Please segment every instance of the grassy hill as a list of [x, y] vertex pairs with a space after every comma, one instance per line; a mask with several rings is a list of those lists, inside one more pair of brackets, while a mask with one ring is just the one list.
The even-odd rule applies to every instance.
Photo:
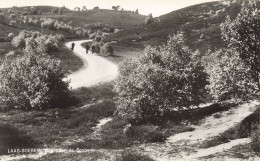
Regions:
[[101, 9], [97, 10], [89, 10], [82, 12], [78, 12], [74, 11], [60, 15], [61, 14], [43, 15], [38, 15], [41, 17], [48, 17], [60, 20], [67, 22], [72, 21], [72, 25], [80, 26], [83, 27], [87, 27], [92, 24], [101, 24], [116, 28], [123, 29], [129, 29], [135, 27], [136, 27], [144, 22], [145, 18], [145, 16], [139, 14], [131, 13], [133, 12], [121, 11], [117, 11], [104, 9]]
[[[10, 32], [16, 33], [17, 32], [24, 29], [31, 30], [42, 31], [42, 29], [38, 27], [38, 28], [31, 25], [23, 25], [22, 23], [18, 23], [14, 25], [8, 25], [11, 20], [10, 15], [15, 13], [16, 17], [15, 20], [21, 20], [24, 16], [36, 18], [52, 18], [61, 21], [70, 25], [74, 27], [81, 27], [87, 29], [91, 28], [92, 29], [100, 29], [104, 27], [116, 28], [121, 29], [127, 29], [135, 27], [143, 23], [145, 19], [145, 16], [125, 11], [118, 11], [102, 9], [94, 10], [89, 10], [80, 12], [67, 10], [61, 14], [51, 12], [58, 9], [57, 7], [47, 6], [36, 6], [34, 7], [17, 7], [1, 9], [0, 10], [5, 17], [5, 21], [0, 19], [1, 29], [3, 29], [3, 32], [0, 32], [0, 37], [5, 37]], [[70, 34], [59, 31], [54, 31], [63, 34], [68, 37], [73, 36]], [[50, 34], [53, 32], [51, 31], [44, 31]], [[32, 11], [36, 10], [39, 12], [35, 13]]]
[[127, 30], [122, 31], [112, 35], [107, 38], [106, 41], [117, 40], [119, 41], [119, 44], [124, 45], [135, 46], [136, 44], [147, 45], [155, 45], [160, 44], [166, 41], [169, 34], [176, 33], [180, 31], [184, 32], [186, 40], [186, 42], [190, 48], [194, 50], [198, 49], [203, 52], [207, 51], [208, 49], [212, 49], [225, 47], [225, 45], [221, 39], [220, 24], [225, 21], [227, 14], [234, 18], [240, 10], [241, 6], [241, 2], [232, 3], [229, 1], [224, 1], [222, 2], [212, 2], [200, 4], [177, 10], [159, 17], [155, 18], [156, 21], [149, 25], [144, 23], [138, 27]]

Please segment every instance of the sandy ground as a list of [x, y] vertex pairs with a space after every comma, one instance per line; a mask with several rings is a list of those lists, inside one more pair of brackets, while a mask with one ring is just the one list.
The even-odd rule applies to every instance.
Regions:
[[230, 149], [235, 146], [241, 144], [245, 144], [250, 142], [250, 139], [248, 138], [233, 140], [227, 143], [204, 149], [199, 148], [198, 145], [204, 141], [210, 140], [214, 137], [235, 126], [236, 125], [248, 116], [253, 113], [256, 108], [256, 106], [260, 104], [258, 101], [251, 101], [253, 102], [243, 104], [227, 111], [222, 112], [218, 113], [220, 117], [209, 116], [203, 120], [201, 124], [197, 126], [192, 126], [196, 129], [194, 131], [181, 133], [171, 136], [167, 140], [164, 144], [152, 144], [142, 145], [139, 149], [153, 158], [157, 160], [163, 161], [176, 160], [183, 160], [187, 161], [196, 160], [200, 160], [199, 157], [203, 157]]
[[[85, 42], [92, 41], [90, 40], [82, 40], [78, 41], [72, 41], [75, 43], [74, 52], [76, 55], [82, 59], [84, 63], [83, 67], [79, 70], [69, 75], [67, 79], [71, 80], [70, 85], [71, 86], [73, 90], [74, 89], [82, 87], [86, 87], [91, 86], [104, 82], [110, 81], [116, 78], [118, 74], [118, 69], [117, 65], [106, 59], [91, 53], [87, 54], [85, 48], [84, 48], [80, 45]], [[64, 45], [69, 48], [71, 47], [72, 42], [68, 42]]]

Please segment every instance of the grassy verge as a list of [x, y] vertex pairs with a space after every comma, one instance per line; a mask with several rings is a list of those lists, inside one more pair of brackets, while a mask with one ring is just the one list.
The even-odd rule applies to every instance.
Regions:
[[139, 59], [137, 58], [143, 55], [143, 53], [144, 47], [138, 44], [139, 45], [135, 45], [119, 44], [112, 44], [112, 46], [114, 50], [114, 56], [106, 57], [109, 60], [117, 64], [120, 64], [123, 60], [128, 59]]
[[[78, 57], [69, 49], [63, 45], [59, 48], [59, 50], [54, 52], [50, 52], [49, 55], [53, 58], [59, 59], [61, 62], [61, 67], [68, 73], [76, 71], [82, 67], [83, 65], [83, 61]], [[14, 48], [10, 42], [0, 42], [0, 58], [4, 58], [6, 53], [7, 54], [10, 51], [15, 51], [17, 50], [15, 47]]]
[[62, 45], [58, 51], [49, 53], [49, 55], [53, 58], [59, 59], [61, 62], [61, 67], [68, 73], [76, 71], [80, 69], [83, 65], [83, 61], [78, 57], [69, 49], [66, 46]]

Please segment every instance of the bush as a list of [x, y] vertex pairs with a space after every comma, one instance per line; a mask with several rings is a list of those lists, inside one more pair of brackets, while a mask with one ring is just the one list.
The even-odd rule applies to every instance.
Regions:
[[112, 56], [113, 54], [113, 47], [108, 43], [104, 44], [101, 48], [101, 54], [105, 55], [106, 56]]
[[145, 24], [150, 25], [152, 22], [153, 24], [153, 18], [149, 16], [150, 17], [146, 17], [145, 22]]
[[251, 148], [259, 157], [260, 155], [260, 129], [258, 126], [258, 129], [252, 134], [251, 139]]
[[248, 100], [252, 99], [259, 98], [260, 88], [260, 48], [259, 44], [260, 40], [259, 34], [260, 12], [259, 7], [260, 3], [256, 0], [251, 1], [243, 3], [242, 8], [240, 12], [234, 20], [231, 20], [228, 16], [226, 20], [221, 26], [222, 36], [227, 43], [229, 49], [220, 56], [219, 55], [219, 60], [210, 72], [210, 87], [211, 93], [215, 99], [222, 101], [233, 98], [243, 100]]
[[12, 43], [13, 46], [19, 48], [24, 48], [25, 46], [25, 39], [18, 36], [16, 37], [14, 37], [11, 43]]
[[252, 99], [253, 98], [258, 95], [259, 92], [257, 84], [253, 79], [249, 73], [250, 69], [242, 63], [240, 62], [242, 62], [238, 54], [235, 50], [230, 49], [223, 53], [220, 53], [219, 60], [209, 72], [210, 76], [210, 82], [209, 89], [210, 87], [210, 92], [214, 98], [215, 99], [219, 101], [222, 101], [231, 99], [248, 100]]
[[119, 72], [119, 76], [116, 82], [115, 89], [119, 94], [117, 102], [117, 110], [119, 114], [128, 114], [134, 119], [142, 121], [149, 121], [153, 122], [160, 121], [163, 119], [164, 114], [171, 110], [178, 110], [184, 107], [188, 108], [192, 105], [197, 105], [203, 102], [202, 99], [206, 92], [205, 86], [208, 84], [207, 79], [207, 75], [201, 62], [200, 61], [200, 55], [198, 52], [192, 53], [184, 44], [183, 40], [184, 38], [182, 34], [171, 36], [166, 45], [157, 47], [147, 47], [145, 50], [145, 56], [137, 61], [133, 61], [127, 60], [122, 64]]
[[8, 36], [8, 38], [13, 39], [14, 36], [16, 36], [12, 33], [9, 33]]
[[56, 106], [61, 107], [66, 106], [68, 98], [69, 98], [70, 92], [68, 88], [68, 82], [63, 81], [66, 75], [60, 66], [59, 61], [52, 59], [48, 56], [44, 54], [39, 52], [39, 50], [34, 50], [38, 47], [32, 47], [27, 49], [24, 55], [18, 57], [14, 59], [5, 59], [2, 63], [0, 67], [0, 74], [1, 78], [0, 83], [0, 102], [2, 110], [7, 110], [15, 108], [28, 109], [32, 109], [55, 108]]
[[9, 23], [9, 25], [13, 25], [12, 26], [16, 24], [17, 22], [15, 20], [11, 20]]
[[134, 151], [130, 150], [126, 151], [128, 150], [126, 150], [122, 152], [121, 156], [118, 157], [114, 160], [117, 161], [155, 161], [149, 157], [142, 154], [140, 154]]
[[16, 15], [14, 14], [10, 14], [10, 18], [13, 19], [17, 18], [16, 17]]
[[259, 46], [260, 38], [259, 36], [260, 30], [259, 26], [260, 22], [260, 8], [259, 10], [260, 2], [257, 0], [252, 0], [242, 3], [242, 7], [240, 12], [234, 20], [231, 20], [229, 16], [221, 26], [222, 34], [223, 39], [227, 42], [229, 48], [231, 48], [237, 52], [242, 63], [249, 69], [247, 75], [252, 78], [257, 84], [259, 91], [260, 87], [260, 50], [260, 44]]

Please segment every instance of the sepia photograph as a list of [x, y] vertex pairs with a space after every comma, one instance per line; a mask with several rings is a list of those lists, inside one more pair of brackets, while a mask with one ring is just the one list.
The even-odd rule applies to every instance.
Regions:
[[260, 0], [0, 0], [0, 161], [260, 161]]

